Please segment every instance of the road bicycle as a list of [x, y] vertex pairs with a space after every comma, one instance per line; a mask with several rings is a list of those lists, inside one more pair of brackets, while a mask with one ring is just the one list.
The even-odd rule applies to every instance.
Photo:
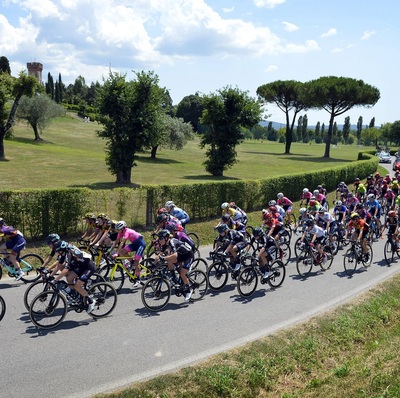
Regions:
[[[135, 269], [132, 258], [133, 257], [121, 256], [114, 258], [108, 255], [104, 257], [106, 264], [100, 268], [98, 272], [105, 280], [107, 282], [111, 284], [118, 293], [124, 285], [126, 277], [131, 283], [135, 284], [138, 282]], [[152, 275], [154, 268], [155, 260], [150, 257], [141, 260], [140, 267], [141, 270], [140, 277], [141, 284]]]
[[98, 269], [106, 264], [105, 256], [109, 251], [110, 248], [106, 246], [102, 245], [96, 247], [96, 246], [91, 245], [90, 241], [88, 240], [80, 239], [76, 242], [78, 243], [78, 248], [90, 254]]
[[368, 233], [368, 240], [371, 242], [377, 241], [381, 236], [384, 227], [381, 222], [380, 228], [378, 228], [377, 219], [374, 215], [371, 219], [370, 226]]
[[399, 247], [395, 237], [393, 234], [387, 234], [387, 240], [384, 247], [384, 254], [385, 260], [388, 265], [390, 265], [395, 262], [399, 257], [400, 259], [400, 247]]
[[362, 264], [366, 268], [370, 266], [372, 262], [373, 256], [373, 251], [371, 245], [367, 242], [368, 254], [364, 253], [361, 243], [357, 241], [351, 241], [351, 246], [346, 252], [344, 256], [344, 263], [343, 261], [345, 271], [349, 276], [353, 275], [356, 270], [358, 264]]
[[5, 314], [6, 310], [6, 305], [5, 301], [1, 295], [0, 296], [0, 321], [2, 320]]
[[[79, 294], [75, 297], [70, 296], [68, 292], [68, 284], [63, 280], [56, 283], [53, 289], [42, 292], [35, 297], [30, 304], [29, 315], [31, 320], [34, 325], [42, 329], [50, 329], [59, 325], [65, 317], [69, 309], [73, 310], [78, 313], [85, 311], [89, 307], [85, 299]], [[89, 315], [94, 318], [102, 318], [108, 316], [114, 309], [117, 303], [117, 293], [111, 285], [105, 282], [100, 282], [93, 285], [88, 288], [88, 293], [95, 301], [95, 306], [93, 310]]]
[[277, 259], [273, 261], [265, 267], [265, 271], [269, 271], [269, 276], [264, 278], [264, 273], [260, 269], [259, 260], [250, 255], [246, 262], [247, 265], [241, 270], [237, 279], [237, 287], [239, 294], [243, 297], [250, 297], [257, 288], [259, 276], [261, 284], [267, 284], [272, 288], [277, 288], [281, 286], [286, 276], [286, 270], [285, 266], [281, 260]]
[[297, 259], [296, 264], [297, 271], [300, 276], [305, 277], [311, 273], [313, 266], [319, 266], [322, 270], [326, 270], [330, 268], [332, 264], [334, 256], [331, 251], [330, 247], [327, 245], [323, 246], [323, 250], [326, 255], [325, 261], [323, 258], [315, 247], [310, 245], [309, 241], [305, 240], [302, 247], [301, 246], [301, 251]]
[[[24, 304], [26, 309], [29, 310], [31, 303], [35, 297], [43, 291], [52, 290], [55, 286], [50, 282], [55, 278], [50, 276], [50, 271], [42, 267], [37, 270], [40, 272], [40, 279], [30, 284], [25, 291], [23, 299]], [[90, 277], [86, 282], [84, 286], [86, 290], [93, 284], [101, 282], [105, 282], [105, 280], [102, 276], [97, 273], [93, 273]], [[71, 288], [72, 295], [76, 294], [78, 293]]]
[[[155, 275], [144, 283], [141, 294], [142, 302], [147, 309], [151, 311], [160, 311], [167, 305], [171, 297], [173, 291], [177, 298], [185, 294], [185, 287], [180, 276], [175, 282], [172, 277], [170, 272], [167, 268], [165, 262], [159, 262]], [[192, 290], [190, 301], [197, 301], [203, 298], [207, 292], [208, 288], [208, 282], [207, 275], [202, 271], [198, 269], [194, 269], [189, 271], [186, 275], [189, 281], [189, 285]]]
[[[38, 254], [28, 253], [18, 259], [21, 269], [24, 273], [20, 280], [26, 283], [30, 283], [35, 281], [40, 278], [40, 274], [37, 269], [42, 265], [44, 261]], [[17, 271], [16, 269], [8, 258], [10, 252], [2, 252], [0, 255], [0, 280], [2, 277], [4, 267], [7, 273], [10, 277], [17, 277]]]

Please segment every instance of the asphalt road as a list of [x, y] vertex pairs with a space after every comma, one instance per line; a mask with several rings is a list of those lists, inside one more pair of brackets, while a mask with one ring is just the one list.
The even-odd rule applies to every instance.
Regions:
[[[345, 302], [381, 282], [400, 272], [400, 262], [388, 267], [383, 258], [384, 239], [373, 244], [374, 256], [371, 268], [358, 270], [351, 278], [346, 275], [343, 268], [343, 250], [336, 256], [331, 269], [325, 272], [317, 271], [306, 279], [298, 277], [294, 261], [288, 264], [286, 278], [281, 288], [272, 291], [267, 285], [259, 285], [251, 299], [241, 299], [232, 280], [221, 292], [209, 292], [201, 302], [186, 304], [182, 298], [173, 296], [167, 307], [159, 313], [151, 313], [143, 307], [140, 296], [140, 288], [133, 288], [127, 283], [119, 296], [118, 305], [110, 317], [96, 321], [85, 313], [69, 312], [59, 327], [48, 331], [37, 329], [30, 321], [22, 300], [26, 284], [7, 279], [1, 281], [0, 292], [7, 304], [7, 312], [0, 324], [1, 337], [0, 398], [25, 398], [88, 397], [101, 392], [110, 391], [199, 361], [209, 356], [246, 343], [320, 314]], [[203, 252], [207, 253], [210, 247], [204, 247]]]

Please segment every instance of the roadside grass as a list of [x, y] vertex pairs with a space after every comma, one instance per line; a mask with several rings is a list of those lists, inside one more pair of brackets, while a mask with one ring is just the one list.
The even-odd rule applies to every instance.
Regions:
[[[96, 123], [86, 123], [70, 115], [58, 118], [42, 134], [43, 142], [34, 142], [32, 129], [21, 123], [14, 125], [14, 139], [5, 141], [5, 154], [9, 161], [0, 162], [0, 175], [3, 189], [49, 188], [70, 187], [88, 187], [92, 189], [107, 189], [116, 187], [115, 178], [110, 173], [105, 162], [105, 141], [96, 136], [96, 131], [102, 128]], [[284, 155], [284, 144], [266, 141], [247, 140], [237, 147], [237, 164], [225, 172], [223, 177], [213, 177], [205, 172], [203, 164], [205, 159], [203, 150], [199, 148], [199, 139], [195, 138], [180, 151], [161, 148], [158, 152], [157, 159], [150, 159], [149, 151], [137, 154], [137, 166], [132, 169], [132, 183], [137, 184], [176, 184], [181, 184], [194, 182], [225, 181], [237, 179], [258, 179], [274, 176], [291, 174], [315, 168], [325, 169], [356, 160], [358, 151], [373, 148], [341, 145], [338, 149], [332, 146], [330, 159], [323, 158], [324, 144], [307, 144], [293, 143], [290, 155]]]
[[[327, 314], [235, 349], [212, 357], [200, 364], [188, 367], [171, 374], [160, 376], [119, 392], [98, 395], [95, 397], [122, 398], [161, 397], [165, 398], [202, 397], [212, 398], [229, 397], [247, 398], [260, 397], [280, 397], [284, 398], [305, 397], [309, 398], [366, 397], [400, 397], [400, 364], [398, 356], [398, 349], [400, 342], [400, 275], [390, 281], [380, 285], [357, 299], [350, 304], [342, 306]], [[266, 311], [271, 310], [266, 303]]]

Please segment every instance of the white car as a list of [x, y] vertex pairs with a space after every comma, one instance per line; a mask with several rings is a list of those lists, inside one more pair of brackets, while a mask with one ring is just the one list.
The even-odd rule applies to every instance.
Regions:
[[379, 158], [379, 162], [382, 163], [390, 163], [392, 162], [392, 158], [390, 154], [391, 153], [384, 152], [381, 152], [377, 153], [377, 155]]

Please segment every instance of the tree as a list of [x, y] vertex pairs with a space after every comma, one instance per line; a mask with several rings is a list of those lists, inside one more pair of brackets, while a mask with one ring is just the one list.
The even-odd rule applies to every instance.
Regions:
[[308, 123], [308, 119], [307, 114], [305, 114], [302, 119], [301, 131], [302, 141], [304, 142], [308, 142], [308, 135], [307, 131]]
[[328, 131], [325, 149], [324, 157], [330, 158], [330, 147], [332, 136], [334, 120], [336, 116], [340, 115], [357, 106], [371, 107], [380, 99], [380, 93], [378, 89], [363, 82], [363, 81], [350, 78], [331, 76], [327, 76], [308, 82], [307, 87], [307, 101], [309, 101], [310, 107], [326, 110], [330, 115]]
[[31, 97], [23, 96], [21, 100], [16, 114], [16, 118], [24, 120], [33, 128], [35, 138], [35, 141], [42, 141], [39, 132], [41, 133], [51, 124], [51, 119], [65, 114], [64, 108], [56, 103], [44, 94], [38, 94]]
[[0, 73], [6, 73], [10, 75], [11, 75], [11, 71], [9, 63], [9, 61], [6, 56], [1, 56], [0, 59]]
[[204, 108], [202, 104], [202, 99], [198, 92], [197, 94], [187, 96], [182, 99], [178, 105], [176, 111], [176, 117], [182, 118], [186, 122], [190, 122], [192, 125], [195, 132], [197, 133], [199, 125], [199, 120], [203, 112]]
[[360, 142], [362, 130], [363, 126], [362, 128], [363, 122], [363, 118], [364, 117], [360, 116], [357, 123], [357, 139], [358, 143]]
[[[279, 109], [285, 113], [286, 119], [286, 131], [285, 154], [289, 154], [292, 141], [294, 123], [299, 112], [308, 109], [304, 95], [305, 84], [294, 80], [283, 81], [279, 80], [268, 84], [263, 85], [257, 88], [257, 92], [258, 96], [268, 103], [275, 103]], [[292, 120], [290, 122], [290, 112], [293, 112]]]
[[342, 131], [343, 139], [345, 144], [348, 144], [348, 140], [351, 128], [350, 117], [348, 116], [346, 117], [345, 118], [344, 123]]
[[136, 79], [129, 82], [125, 81], [126, 75], [110, 72], [109, 76], [99, 91], [99, 115], [98, 119], [104, 126], [103, 130], [98, 132], [99, 137], [107, 140], [106, 161], [111, 173], [116, 176], [116, 183], [130, 184], [132, 167], [135, 166], [134, 160], [136, 152], [152, 147], [156, 137], [162, 130], [162, 117], [165, 113], [162, 107], [164, 98], [164, 90], [158, 86], [159, 77], [152, 72], [141, 72], [135, 73]]
[[368, 128], [363, 130], [362, 133], [361, 137], [364, 144], [365, 145], [373, 145], [377, 146], [378, 142], [381, 137], [381, 130], [374, 127]]
[[303, 116], [300, 116], [298, 119], [297, 130], [296, 128], [297, 137], [299, 142], [302, 142], [303, 138], [303, 132], [302, 128], [303, 122]]
[[236, 163], [236, 146], [242, 141], [244, 136], [242, 129], [253, 127], [261, 121], [262, 113], [262, 106], [261, 102], [249, 96], [247, 92], [240, 91], [238, 88], [233, 88], [228, 86], [216, 92], [203, 97], [202, 101], [204, 109], [200, 122], [205, 125], [205, 131], [201, 137], [200, 148], [209, 147], [206, 152], [207, 159], [204, 163], [207, 172], [215, 176], [222, 176], [224, 171]]
[[370, 122], [369, 127], [370, 128], [375, 127], [375, 117], [373, 117]]
[[[38, 80], [33, 76], [28, 76], [23, 72], [21, 72], [18, 78], [11, 77], [8, 73], [0, 73], [0, 160], [5, 160], [4, 139], [6, 135], [11, 129], [15, 119], [15, 115], [21, 98], [23, 95], [32, 96], [37, 88], [39, 88]], [[12, 101], [11, 108], [8, 108], [8, 101]]]

